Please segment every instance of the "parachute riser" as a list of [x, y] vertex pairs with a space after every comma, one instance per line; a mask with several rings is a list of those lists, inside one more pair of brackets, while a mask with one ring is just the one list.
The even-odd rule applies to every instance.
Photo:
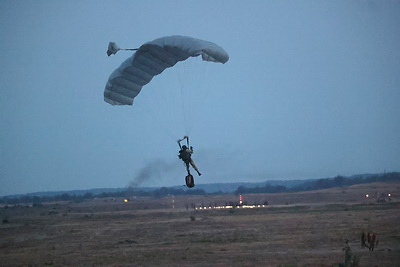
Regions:
[[184, 136], [182, 139], [178, 139], [177, 142], [179, 145], [181, 149], [181, 145], [180, 142], [186, 139], [187, 147], [189, 148], [190, 147], [189, 142], [189, 137], [188, 136]]

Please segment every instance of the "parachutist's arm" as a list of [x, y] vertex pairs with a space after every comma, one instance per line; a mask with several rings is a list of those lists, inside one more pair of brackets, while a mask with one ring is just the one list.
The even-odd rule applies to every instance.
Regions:
[[189, 148], [189, 137], [188, 136], [184, 136], [182, 139], [178, 139], [177, 142], [180, 148], [182, 149], [180, 142], [186, 139], [187, 141], [187, 145]]

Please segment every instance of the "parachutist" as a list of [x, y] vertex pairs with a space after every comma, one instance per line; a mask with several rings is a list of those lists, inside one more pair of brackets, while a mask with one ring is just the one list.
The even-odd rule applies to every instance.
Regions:
[[[191, 157], [191, 156], [193, 153], [193, 147], [191, 146], [189, 146], [189, 138], [190, 137], [186, 136], [182, 139], [177, 140], [177, 142], [180, 148], [178, 157], [185, 163], [188, 175], [190, 176], [191, 175], [190, 173], [189, 164], [195, 169], [199, 176], [201, 176], [201, 174], [198, 169]], [[186, 138], [187, 142], [187, 146], [185, 145], [181, 145], [181, 141], [185, 140]]]

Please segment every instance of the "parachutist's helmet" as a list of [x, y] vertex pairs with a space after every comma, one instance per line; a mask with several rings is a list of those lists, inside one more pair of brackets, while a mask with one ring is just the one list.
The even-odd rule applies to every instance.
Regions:
[[186, 144], [185, 146], [184, 144], [182, 147], [182, 150], [186, 150], [187, 148]]

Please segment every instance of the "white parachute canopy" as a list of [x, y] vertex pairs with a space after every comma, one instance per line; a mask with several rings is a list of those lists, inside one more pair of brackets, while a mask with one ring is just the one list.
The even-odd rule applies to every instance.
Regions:
[[137, 49], [120, 49], [115, 43], [110, 42], [107, 52], [109, 56], [116, 53], [120, 50], [137, 50], [132, 56], [124, 61], [110, 76], [107, 82], [104, 92], [104, 100], [113, 105], [132, 105], [134, 99], [140, 92], [143, 86], [150, 82], [154, 76], [158, 75], [167, 68], [174, 66], [177, 62], [186, 60], [190, 57], [195, 57], [201, 55], [203, 60], [212, 62], [225, 63], [229, 60], [229, 55], [223, 48], [211, 42], [184, 36], [166, 36], [144, 44]]

